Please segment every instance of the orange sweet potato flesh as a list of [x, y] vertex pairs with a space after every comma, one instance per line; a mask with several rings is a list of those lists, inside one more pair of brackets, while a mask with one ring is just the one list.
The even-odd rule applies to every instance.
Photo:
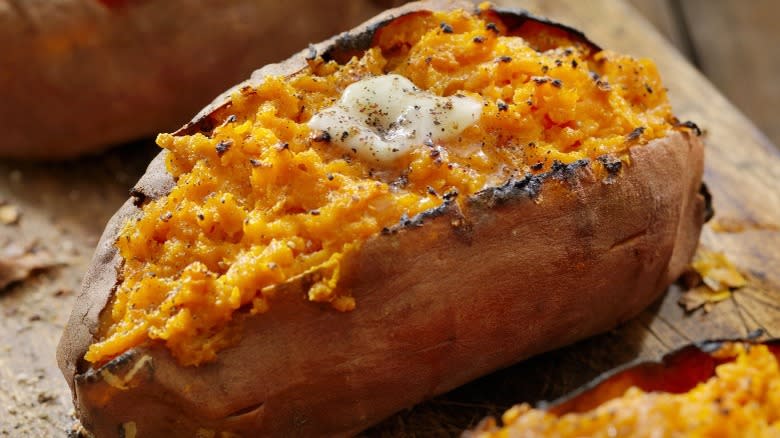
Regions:
[[[73, 392], [77, 414], [85, 428], [99, 436], [116, 436], [134, 431], [140, 436], [181, 436], [225, 432], [248, 436], [347, 434], [358, 432], [395, 412], [522, 359], [610, 329], [633, 316], [658, 297], [683, 270], [695, 250], [704, 217], [705, 204], [700, 192], [704, 146], [691, 130], [679, 128], [662, 138], [629, 150], [630, 164], [608, 185], [588, 163], [578, 162], [482, 191], [461, 205], [447, 203], [392, 233], [376, 235], [343, 262], [342, 281], [360, 301], [354, 312], [342, 313], [304, 300], [305, 279], [297, 278], [277, 286], [272, 312], [243, 316], [240, 342], [219, 352], [216, 361], [195, 367], [181, 367], [162, 343], [149, 342], [128, 351], [94, 370], [82, 357], [98, 335], [99, 316], [111, 298], [121, 261], [114, 244], [123, 222], [141, 212], [136, 204], [165, 195], [174, 183], [164, 166], [164, 153], [155, 159], [135, 189], [136, 195], [117, 212], [102, 237], [60, 345], [57, 360]], [[468, 3], [432, 1], [411, 4], [386, 12], [346, 34], [314, 46], [316, 52], [338, 59], [366, 48], [375, 32], [394, 18], [426, 11], [473, 7]], [[503, 11], [500, 16], [509, 26], [539, 25], [591, 45], [580, 33], [521, 13]], [[266, 74], [291, 75], [306, 65], [307, 50], [286, 61], [257, 71], [246, 84], [257, 84]], [[180, 134], [202, 129], [228, 98], [228, 93], [201, 112]]]
[[222, 90], [244, 78], [259, 65], [285, 58], [310, 42], [324, 38], [373, 15], [395, 2], [391, 0], [363, 0], [346, 3], [338, 0], [289, 0], [281, 2], [238, 1], [136, 0], [117, 1], [99, 0], [27, 0], [4, 2], [0, 7], [0, 38], [5, 42], [0, 62], [0, 118], [3, 128], [3, 139], [0, 143], [0, 157], [56, 159], [101, 150], [111, 145], [175, 129]]

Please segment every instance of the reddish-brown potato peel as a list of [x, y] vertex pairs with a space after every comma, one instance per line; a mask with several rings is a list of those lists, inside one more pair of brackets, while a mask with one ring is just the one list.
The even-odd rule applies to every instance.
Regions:
[[[199, 430], [229, 431], [241, 434], [300, 435], [356, 432], [397, 411], [511, 363], [609, 329], [633, 316], [659, 296], [681, 272], [694, 252], [704, 217], [704, 200], [699, 194], [703, 163], [702, 143], [690, 130], [681, 128], [658, 140], [630, 149], [630, 163], [606, 183], [585, 163], [556, 167], [553, 171], [480, 192], [468, 201], [462, 212], [451, 203], [424, 216], [412, 224], [369, 239], [358, 252], [344, 260], [342, 279], [360, 301], [357, 310], [342, 314], [303, 299], [305, 279], [298, 278], [278, 286], [272, 312], [243, 318], [240, 343], [219, 353], [217, 361], [197, 367], [180, 367], [163, 345], [153, 342], [134, 348], [95, 371], [83, 361], [84, 352], [95, 339], [99, 317], [117, 283], [117, 270], [121, 262], [113, 244], [124, 220], [141, 212], [134, 204], [164, 195], [173, 183], [163, 164], [163, 152], [152, 164], [136, 188], [136, 195], [114, 216], [101, 241], [59, 348], [59, 364], [74, 393], [74, 402], [83, 425], [98, 436], [117, 436], [123, 428], [134, 428], [140, 436], [192, 436]], [[360, 41], [388, 20], [413, 11], [462, 7], [464, 3], [428, 2], [392, 10], [359, 27], [340, 40], [332, 39], [315, 47], [319, 54], [347, 49], [343, 41]], [[282, 64], [269, 66], [255, 73], [249, 83], [255, 83], [268, 74], [292, 74], [305, 64], [306, 50]], [[196, 129], [225, 101], [217, 99], [184, 130]], [[520, 20], [527, 16], [519, 14], [504, 17]]]

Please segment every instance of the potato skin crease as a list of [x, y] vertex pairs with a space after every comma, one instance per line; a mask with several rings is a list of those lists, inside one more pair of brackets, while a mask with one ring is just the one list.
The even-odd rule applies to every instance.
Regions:
[[[368, 240], [342, 264], [342, 283], [359, 299], [358, 308], [343, 314], [305, 300], [305, 279], [298, 278], [279, 285], [269, 313], [244, 317], [241, 342], [220, 352], [216, 361], [196, 367], [181, 367], [162, 344], [151, 342], [130, 350], [95, 370], [82, 360], [98, 331], [98, 318], [116, 288], [121, 261], [114, 244], [124, 220], [140, 213], [139, 204], [166, 194], [174, 182], [164, 168], [164, 151], [152, 162], [129, 199], [106, 227], [58, 349], [58, 362], [73, 392], [78, 416], [85, 428], [98, 436], [117, 436], [132, 422], [139, 436], [193, 436], [200, 431], [231, 432], [243, 435], [351, 435], [400, 410], [512, 363], [607, 330], [632, 317], [661, 295], [692, 257], [704, 218], [704, 199], [699, 193], [703, 169], [703, 144], [689, 129], [678, 129], [663, 138], [629, 149], [629, 162], [609, 184], [597, 177], [588, 161], [559, 166], [549, 172], [482, 191], [465, 202], [462, 211], [452, 202]], [[311, 50], [337, 57], [339, 51], [362, 50], [374, 31], [393, 18], [412, 13], [473, 7], [468, 3], [434, 1], [411, 4], [389, 11], [345, 34], [314, 46], [283, 63], [264, 67], [238, 87], [258, 82], [268, 74], [291, 75], [304, 66]], [[178, 134], [199, 130], [210, 123], [209, 115], [224, 105], [227, 94], [214, 101]], [[502, 12], [505, 21], [530, 19], [522, 12]]]

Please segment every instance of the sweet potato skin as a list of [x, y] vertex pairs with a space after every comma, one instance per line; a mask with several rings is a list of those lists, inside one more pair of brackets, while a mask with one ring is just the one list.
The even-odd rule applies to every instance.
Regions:
[[99, 150], [107, 146], [174, 129], [225, 88], [243, 79], [259, 65], [284, 59], [311, 41], [317, 41], [360, 22], [396, 2], [392, 0], [365, 0], [350, 2], [335, 0], [290, 0], [282, 2], [235, 1], [143, 0], [119, 1], [83, 0], [27, 0], [7, 2], [0, 6], [0, 39], [7, 42], [0, 57], [0, 111], [4, 137], [0, 145], [0, 156], [24, 158], [64, 158]]
[[[451, 203], [366, 242], [360, 251], [347, 258], [341, 276], [359, 302], [353, 312], [341, 313], [305, 300], [305, 277], [281, 285], [268, 313], [244, 317], [240, 344], [222, 351], [215, 362], [196, 367], [180, 367], [164, 346], [152, 342], [131, 350], [95, 371], [82, 359], [97, 330], [98, 317], [114, 290], [121, 261], [113, 244], [124, 220], [141, 212], [135, 204], [164, 195], [173, 183], [163, 166], [163, 153], [154, 161], [136, 188], [136, 198], [128, 201], [113, 218], [101, 240], [58, 350], [59, 364], [74, 393], [74, 403], [83, 425], [98, 436], [116, 436], [131, 427], [141, 436], [192, 436], [200, 431], [226, 431], [248, 435], [352, 434], [399, 410], [516, 361], [607, 330], [633, 316], [659, 296], [680, 273], [694, 252], [704, 217], [704, 199], [699, 195], [704, 151], [699, 139], [686, 129], [630, 150], [630, 165], [608, 181], [598, 179], [589, 164], [579, 162], [482, 192], [467, 201], [463, 211]], [[417, 11], [458, 7], [464, 3], [430, 2], [408, 5], [381, 15], [341, 39], [345, 41], [370, 31], [393, 17]], [[306, 50], [285, 63], [258, 70], [250, 81], [260, 81], [265, 74], [292, 74], [305, 63]], [[219, 98], [181, 131], [201, 129], [225, 101]], [[322, 54], [333, 48], [337, 39], [314, 46]]]

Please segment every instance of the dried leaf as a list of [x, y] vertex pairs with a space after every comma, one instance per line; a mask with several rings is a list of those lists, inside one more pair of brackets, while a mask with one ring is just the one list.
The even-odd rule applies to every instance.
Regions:
[[679, 299], [678, 302], [687, 312], [692, 312], [699, 308], [704, 307], [705, 312], [709, 312], [712, 307], [711, 305], [718, 302], [723, 301], [731, 297], [731, 290], [712, 291], [708, 286], [699, 286], [684, 292]]
[[718, 290], [743, 287], [747, 284], [746, 278], [739, 273], [734, 265], [723, 253], [719, 252], [704, 250], [698, 250], [692, 264], [693, 269], [702, 277], [702, 281], [712, 290]]
[[59, 265], [63, 264], [63, 262], [55, 259], [48, 251], [40, 250], [36, 251], [30, 248], [20, 248], [16, 246], [9, 246], [0, 251], [0, 291], [13, 283], [24, 280], [29, 277], [32, 273]]
[[19, 208], [17, 206], [9, 204], [4, 205], [0, 205], [0, 223], [6, 225], [10, 225], [18, 223], [21, 215]]
[[726, 300], [732, 296], [732, 291], [747, 285], [747, 280], [736, 268], [730, 260], [722, 253], [700, 248], [694, 257], [690, 271], [683, 276], [684, 283], [688, 290], [683, 293], [678, 302], [688, 313], [703, 307], [705, 312], [709, 312], [715, 303]]

